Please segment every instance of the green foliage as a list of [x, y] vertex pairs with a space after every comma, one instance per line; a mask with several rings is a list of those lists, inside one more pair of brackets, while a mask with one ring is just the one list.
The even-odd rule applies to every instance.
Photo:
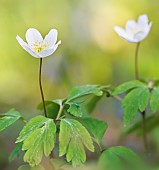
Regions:
[[[139, 111], [143, 111], [146, 107], [148, 103], [147, 96], [148, 96], [147, 94], [147, 90], [146, 92], [146, 96], [145, 94], [143, 94], [145, 90], [145, 87], [139, 87], [141, 88], [136, 88], [129, 92], [124, 98], [122, 102], [122, 106], [124, 109], [124, 116], [123, 114], [124, 124], [126, 124], [127, 125], [134, 117], [137, 113], [138, 111], [138, 109], [143, 109], [141, 110]], [[144, 95], [147, 97], [145, 98], [143, 98]]]
[[66, 111], [68, 112], [74, 116], [77, 117], [82, 117], [83, 113], [82, 114], [82, 109], [79, 104], [75, 103], [66, 103], [69, 104], [69, 109]]
[[126, 124], [127, 125], [134, 117], [137, 113], [138, 111], [142, 112], [145, 111], [148, 105], [149, 99], [150, 101], [150, 107], [152, 111], [152, 112], [156, 112], [158, 110], [159, 106], [159, 87], [149, 87], [149, 84], [147, 85], [144, 83], [137, 80], [135, 80], [133, 81], [127, 82], [118, 86], [118, 87], [114, 89], [111, 95], [114, 96], [123, 93], [127, 92], [127, 93], [122, 101], [122, 106], [124, 110], [123, 116], [124, 124]]
[[86, 115], [90, 115], [95, 108], [97, 104], [102, 97], [103, 96], [92, 96], [90, 99], [90, 100], [84, 102], [83, 105], [84, 108], [86, 113], [88, 114]]
[[[159, 120], [159, 116], [155, 115], [151, 115], [146, 117], [145, 131], [148, 133], [149, 133], [155, 129], [159, 127], [159, 122], [158, 124]], [[139, 136], [143, 135], [142, 134], [141, 124], [141, 120], [138, 121], [132, 125], [124, 129], [123, 133], [122, 134], [122, 135], [126, 135], [134, 132]]]
[[105, 169], [114, 170], [125, 170], [129, 169], [133, 170], [136, 169], [136, 166], [139, 166], [139, 157], [131, 150], [125, 147], [121, 146], [116, 146], [118, 147], [112, 147], [104, 151], [101, 155], [99, 161], [99, 169], [102, 170], [107, 170]]
[[[46, 109], [48, 117], [51, 118], [55, 119], [58, 113], [60, 107], [58, 103], [55, 101], [45, 101]], [[44, 110], [43, 103], [40, 103], [37, 107], [38, 109], [43, 111]]]
[[152, 111], [155, 112], [158, 110], [159, 106], [159, 87], [154, 87], [152, 91], [151, 97], [150, 100], [150, 106]]
[[111, 95], [114, 96], [124, 93], [134, 88], [141, 87], [145, 85], [144, 83], [137, 80], [133, 80], [133, 81], [126, 82], [120, 85], [116, 88], [113, 90]]
[[97, 142], [99, 146], [100, 144], [104, 134], [108, 127], [107, 123], [103, 121], [92, 118], [83, 118], [79, 120], [84, 127], [88, 130], [91, 135], [93, 135], [93, 137], [96, 143]]
[[32, 166], [38, 165], [41, 161], [43, 153], [43, 151], [45, 156], [49, 156], [54, 147], [55, 140], [56, 136], [56, 127], [52, 119], [47, 118], [42, 116], [38, 116], [33, 118], [32, 118], [22, 130], [18, 138], [17, 139], [16, 143], [21, 142], [23, 142], [22, 149], [22, 150], [26, 151], [25, 155], [24, 156], [24, 161], [27, 162]]
[[21, 142], [19, 143], [17, 143], [15, 147], [12, 151], [11, 154], [10, 153], [8, 160], [9, 158], [9, 162], [13, 161], [14, 159], [19, 157], [19, 156], [22, 151], [22, 144], [24, 143]]
[[75, 87], [71, 90], [65, 102], [64, 103], [69, 105], [70, 106], [68, 110], [66, 111], [68, 112], [74, 116], [78, 117], [82, 117], [86, 115], [86, 114], [90, 114], [94, 108], [96, 103], [97, 103], [103, 94], [103, 92], [108, 91], [108, 87], [110, 86], [89, 85], [84, 85], [86, 86], [81, 86]]
[[147, 107], [150, 95], [150, 91], [149, 91], [148, 87], [141, 87], [143, 88], [139, 88], [141, 89], [139, 93], [138, 106], [140, 111], [143, 112], [146, 108]]
[[9, 111], [5, 113], [0, 115], [0, 131], [2, 131], [19, 119], [23, 119], [22, 118], [21, 114], [14, 109], [13, 109], [9, 110]]
[[80, 165], [86, 161], [86, 156], [83, 144], [86, 148], [91, 151], [94, 152], [94, 149], [93, 142], [90, 135], [83, 125], [77, 121], [72, 119], [62, 119], [60, 125], [59, 144], [59, 155], [62, 156], [66, 154], [66, 159], [68, 162], [72, 161], [72, 164], [74, 167]]
[[43, 166], [42, 165], [34, 166], [36, 167], [31, 167], [28, 165], [22, 165], [17, 169], [20, 170], [45, 170]]
[[84, 96], [90, 95], [101, 96], [103, 95], [103, 91], [101, 91], [107, 88], [107, 86], [91, 85], [84, 85], [86, 86], [81, 86], [75, 87], [71, 90], [67, 98], [67, 99], [66, 103], [67, 102], [73, 101]]
[[42, 126], [48, 119], [46, 117], [42, 116], [37, 116], [33, 118], [24, 126], [24, 127], [20, 133], [19, 137], [17, 138], [16, 143], [22, 142], [23, 141], [34, 131]]
[[[56, 119], [58, 113], [61, 105], [63, 105], [65, 106], [62, 112], [61, 117], [64, 113], [64, 111], [69, 112], [67, 113], [71, 114], [76, 117], [82, 117], [85, 113], [86, 115], [86, 109], [88, 109], [89, 113], [93, 110], [96, 103], [101, 97], [102, 96], [104, 91], [107, 91], [109, 86], [90, 85], [86, 85], [84, 86], [78, 86], [73, 88], [68, 95], [69, 96], [65, 99], [61, 99], [50, 101], [45, 101], [46, 109], [48, 117], [51, 118]], [[43, 111], [43, 105], [44, 104], [40, 103], [37, 108]], [[90, 98], [91, 97], [92, 100], [89, 100]], [[86, 103], [89, 105], [84, 105]], [[98, 98], [93, 98], [93, 97], [97, 97]], [[69, 108], [67, 107], [69, 104]], [[87, 103], [88, 100], [89, 102]], [[82, 98], [82, 102], [81, 100]]]
[[137, 113], [139, 109], [140, 112], [146, 111], [145, 110], [147, 107], [150, 96], [150, 90], [146, 84], [137, 80], [135, 80], [133, 81], [127, 82], [117, 87], [112, 93], [113, 96], [116, 95], [123, 93], [128, 92], [122, 101], [122, 106], [124, 110], [123, 115], [124, 124], [127, 125], [134, 117]]

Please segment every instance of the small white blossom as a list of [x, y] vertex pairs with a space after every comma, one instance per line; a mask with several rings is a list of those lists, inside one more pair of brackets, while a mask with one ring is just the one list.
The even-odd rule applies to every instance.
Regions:
[[148, 25], [148, 18], [146, 14], [142, 15], [140, 15], [137, 21], [133, 20], [128, 20], [126, 24], [126, 28], [124, 29], [118, 26], [115, 26], [114, 29], [120, 37], [121, 37], [127, 41], [132, 43], [136, 43], [140, 42], [145, 39], [148, 35], [152, 25], [152, 23], [151, 21]]
[[49, 56], [54, 53], [57, 48], [60, 43], [61, 45], [61, 41], [58, 41], [56, 44], [57, 38], [58, 33], [56, 29], [51, 29], [49, 33], [46, 35], [44, 39], [43, 38], [39, 31], [33, 28], [29, 28], [26, 33], [26, 39], [27, 43], [22, 40], [22, 38], [20, 38], [17, 34], [16, 38], [19, 43], [23, 48], [24, 49], [30, 54], [34, 57], [37, 58], [43, 58]]

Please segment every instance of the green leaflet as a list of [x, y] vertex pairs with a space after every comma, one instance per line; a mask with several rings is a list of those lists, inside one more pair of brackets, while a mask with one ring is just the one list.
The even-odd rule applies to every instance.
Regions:
[[143, 87], [141, 91], [140, 90], [139, 102], [138, 107], [139, 105], [139, 110], [142, 112], [145, 110], [148, 104], [149, 99], [150, 95], [150, 93], [148, 87]]
[[0, 131], [2, 131], [7, 128], [7, 127], [11, 125], [16, 121], [21, 118], [22, 118], [21, 114], [14, 109], [12, 109], [7, 112], [1, 115], [0, 116]]
[[75, 120], [71, 119], [62, 119], [60, 125], [59, 144], [59, 155], [62, 156], [66, 154], [66, 158], [68, 162], [72, 161], [72, 164], [75, 168], [75, 166], [80, 165], [86, 161], [86, 156], [83, 145], [85, 145], [86, 148], [91, 151], [94, 152], [94, 149], [93, 142], [89, 133], [88, 132], [82, 124]]
[[[55, 119], [58, 113], [60, 107], [59, 104], [53, 101], [45, 101], [46, 109], [48, 118], [52, 118]], [[38, 109], [43, 111], [44, 107], [43, 109], [43, 103], [40, 103], [37, 107]]]
[[124, 120], [124, 124], [127, 125], [134, 117], [137, 113], [139, 108], [141, 112], [146, 109], [147, 105], [148, 105], [149, 93], [148, 89], [145, 85], [144, 87], [136, 88], [130, 91], [124, 98], [122, 102], [122, 106], [124, 109], [124, 114], [123, 116]]
[[22, 151], [22, 144], [24, 143], [20, 142], [22, 143], [17, 143], [15, 147], [12, 151], [11, 154], [10, 153], [8, 160], [9, 158], [9, 162], [13, 161], [13, 160], [19, 156]]
[[45, 156], [49, 156], [54, 147], [56, 136], [56, 126], [53, 120], [42, 116], [37, 116], [29, 121], [25, 127], [22, 130], [19, 137], [17, 139], [16, 143], [24, 141], [23, 142], [22, 150], [26, 152], [24, 156], [24, 161], [29, 163], [31, 165], [29, 166], [34, 166], [38, 165], [41, 161], [43, 155], [43, 151]]
[[67, 113], [68, 112], [74, 116], [77, 117], [82, 117], [83, 113], [82, 114], [82, 109], [79, 104], [75, 103], [68, 103], [69, 105], [69, 109], [67, 109]]
[[96, 142], [100, 145], [102, 139], [106, 130], [108, 127], [107, 123], [103, 121], [97, 119], [91, 118], [83, 118], [79, 120], [84, 127], [88, 130], [90, 134], [92, 134], [95, 139]]
[[154, 87], [152, 91], [152, 93], [150, 99], [150, 106], [153, 113], [154, 111], [154, 113], [158, 110], [159, 106], [159, 88], [158, 87]]
[[19, 137], [17, 138], [16, 143], [17, 143], [24, 141], [32, 132], [33, 134], [33, 131], [41, 127], [41, 126], [49, 119], [43, 116], [37, 116], [33, 118], [24, 126], [24, 127], [20, 133]]
[[146, 85], [142, 82], [137, 80], [133, 80], [133, 81], [126, 82], [120, 85], [114, 89], [111, 95], [114, 96], [127, 92], [129, 90], [134, 89], [132, 88], [142, 87]]
[[116, 146], [118, 147], [112, 147], [104, 151], [101, 155], [99, 161], [99, 169], [102, 170], [107, 170], [105, 169], [112, 170], [127, 170], [128, 168], [132, 170], [133, 170], [138, 167], [139, 167], [140, 160], [138, 156], [131, 150], [125, 147], [121, 146]]
[[67, 101], [65, 102], [69, 102], [81, 97], [88, 95], [92, 95], [91, 94], [98, 96], [102, 96], [103, 94], [103, 93], [102, 89], [107, 88], [103, 86], [103, 87], [96, 85], [84, 85], [86, 86], [81, 86], [75, 87], [71, 90], [67, 98]]

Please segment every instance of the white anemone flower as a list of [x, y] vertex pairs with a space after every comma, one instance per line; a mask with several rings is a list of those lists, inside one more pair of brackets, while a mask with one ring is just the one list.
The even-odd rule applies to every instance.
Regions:
[[120, 37], [121, 37], [127, 41], [133, 43], [138, 43], [145, 39], [148, 35], [152, 25], [152, 23], [151, 21], [148, 25], [148, 18], [146, 14], [144, 14], [139, 16], [137, 21], [133, 20], [128, 20], [126, 24], [126, 28], [124, 29], [118, 26], [115, 26], [114, 29]]
[[51, 29], [49, 33], [46, 35], [44, 39], [43, 38], [39, 31], [33, 28], [29, 28], [26, 33], [26, 39], [27, 43], [23, 41], [24, 40], [17, 35], [16, 38], [19, 43], [23, 48], [25, 50], [31, 55], [36, 58], [43, 58], [49, 56], [54, 53], [57, 48], [60, 43], [61, 45], [61, 41], [58, 41], [56, 44], [57, 38], [58, 33], [56, 29]]

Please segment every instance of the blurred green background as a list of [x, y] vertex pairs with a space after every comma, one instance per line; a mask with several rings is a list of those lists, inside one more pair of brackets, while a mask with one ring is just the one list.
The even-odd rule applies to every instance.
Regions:
[[[127, 19], [136, 19], [141, 14], [147, 14], [149, 18], [153, 23], [152, 29], [147, 39], [142, 42], [139, 54], [140, 76], [144, 79], [158, 79], [159, 75], [159, 17], [159, 0], [99, 0], [0, 0], [0, 112], [3, 113], [11, 108], [15, 108], [23, 114], [26, 120], [39, 112], [35, 109], [37, 105], [41, 100], [38, 82], [38, 78], [39, 60], [31, 56], [21, 48], [15, 38], [17, 34], [25, 40], [25, 33], [28, 28], [36, 28], [45, 36], [51, 28], [55, 28], [59, 31], [58, 39], [63, 42], [52, 56], [48, 57], [43, 60], [43, 86], [45, 94], [45, 98], [49, 100], [66, 97], [70, 89], [75, 85], [96, 84], [110, 84], [114, 86], [126, 81], [134, 79], [134, 53], [135, 45], [128, 43], [122, 39], [114, 32], [113, 27], [117, 25], [124, 27]], [[108, 122], [109, 128], [103, 141], [108, 146], [121, 144], [120, 137], [120, 131], [123, 127], [121, 116], [122, 111], [118, 102], [113, 99], [109, 99], [103, 98], [93, 113], [93, 116], [104, 120]], [[23, 124], [18, 122], [17, 125], [14, 125], [0, 135], [0, 169], [4, 170], [17, 169], [15, 167], [19, 164], [18, 160], [8, 165], [7, 158], [13, 147], [14, 142]], [[142, 150], [142, 141], [132, 135], [127, 140], [127, 145], [133, 147], [137, 150]]]

